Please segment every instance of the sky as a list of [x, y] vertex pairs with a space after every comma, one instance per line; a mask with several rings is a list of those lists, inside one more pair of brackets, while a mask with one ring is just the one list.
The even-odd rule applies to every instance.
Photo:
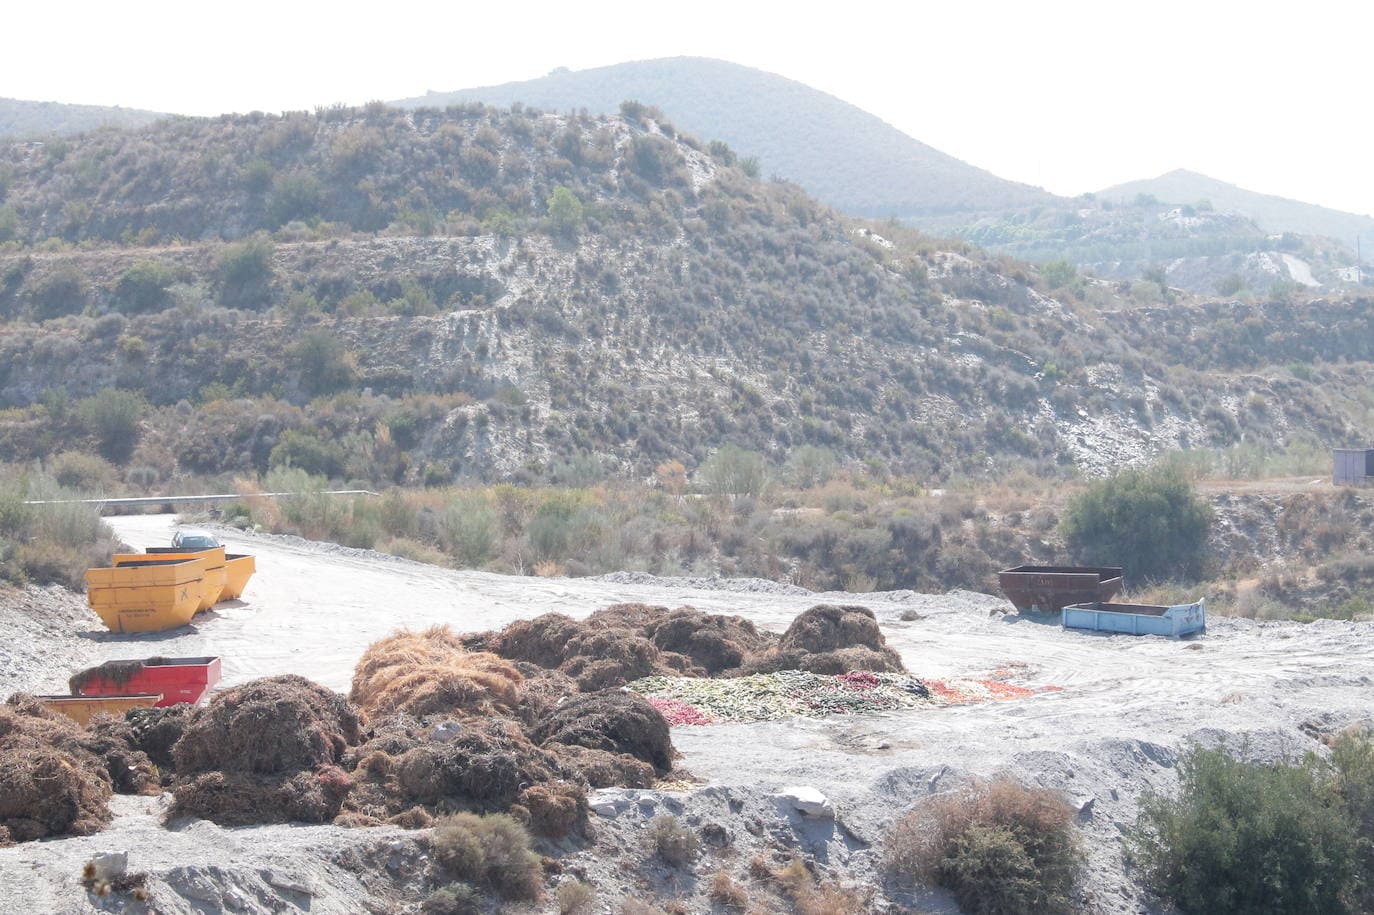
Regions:
[[1374, 4], [1367, 0], [1233, 3], [1228, 0], [949, 2], [815, 4], [716, 2], [523, 2], [375, 3], [241, 0], [214, 4], [146, 0], [52, 3], [22, 1], [5, 14], [7, 37], [0, 46], [0, 97], [131, 107], [185, 114], [312, 109], [535, 78], [561, 66], [576, 70], [634, 60], [683, 55], [714, 57], [781, 74], [850, 101], [931, 146], [1004, 177], [1070, 196], [1184, 167], [1254, 190], [1374, 215], [1374, 152], [1369, 125], [1374, 94]]

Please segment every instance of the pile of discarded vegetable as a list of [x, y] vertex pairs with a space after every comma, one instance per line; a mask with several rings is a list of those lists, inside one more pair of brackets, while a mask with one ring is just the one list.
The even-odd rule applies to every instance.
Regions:
[[931, 704], [931, 693], [923, 682], [907, 675], [859, 671], [838, 675], [813, 674], [804, 671], [786, 670], [770, 674], [758, 674], [732, 679], [699, 679], [675, 677], [649, 677], [631, 683], [626, 688], [645, 697], [673, 726], [772, 720], [791, 717], [818, 717], [879, 712]]

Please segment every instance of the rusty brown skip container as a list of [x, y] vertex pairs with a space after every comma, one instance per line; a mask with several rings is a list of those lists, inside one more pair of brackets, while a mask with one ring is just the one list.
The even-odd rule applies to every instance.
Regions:
[[1121, 590], [1123, 569], [1119, 567], [1084, 567], [1023, 565], [999, 573], [999, 584], [1003, 593], [1018, 609], [1023, 611], [1058, 612], [1070, 604], [1108, 601]]

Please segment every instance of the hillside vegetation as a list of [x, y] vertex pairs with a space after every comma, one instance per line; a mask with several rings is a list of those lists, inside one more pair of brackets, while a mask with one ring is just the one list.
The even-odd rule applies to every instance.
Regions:
[[1098, 192], [1097, 197], [1112, 200], [1131, 200], [1142, 194], [1179, 205], [1203, 199], [1210, 200], [1217, 209], [1236, 213], [1254, 221], [1264, 231], [1272, 234], [1289, 233], [1330, 237], [1352, 246], [1355, 237], [1374, 238], [1374, 218], [1244, 189], [1232, 184], [1180, 168], [1155, 178], [1120, 184]]
[[640, 105], [612, 118], [471, 106], [405, 111], [379, 106], [282, 115], [168, 120], [134, 132], [104, 131], [66, 142], [0, 146], [9, 234], [0, 267], [0, 461], [34, 462], [64, 451], [98, 452], [125, 481], [148, 487], [170, 479], [262, 474], [287, 465], [332, 479], [437, 485], [459, 480], [583, 482], [617, 474], [645, 480], [665, 461], [693, 474], [727, 444], [779, 468], [806, 449], [935, 482], [1024, 470], [1040, 475], [1098, 473], [1170, 448], [1226, 448], [1245, 441], [1316, 447], [1355, 438], [1370, 409], [1368, 303], [1363, 300], [1312, 301], [1302, 307], [1183, 303], [1162, 287], [1115, 286], [990, 257], [895, 226], [846, 223], [793, 185], [753, 178], [730, 147], [681, 136]]
[[72, 135], [103, 127], [139, 127], [164, 116], [155, 112], [117, 107], [71, 104], [0, 98], [0, 139]]
[[556, 70], [543, 78], [500, 85], [431, 93], [395, 103], [407, 107], [442, 105], [475, 101], [502, 107], [522, 103], [559, 112], [586, 110], [602, 114], [614, 114], [623, 100], [632, 99], [661, 108], [677, 126], [700, 137], [725, 141], [746, 157], [756, 157], [764, 173], [796, 181], [813, 196], [847, 213], [881, 217], [1012, 208], [1055, 200], [1044, 190], [1005, 180], [926, 145], [854, 105], [786, 77], [723, 61], [704, 58], [680, 57], [626, 63], [580, 71]]

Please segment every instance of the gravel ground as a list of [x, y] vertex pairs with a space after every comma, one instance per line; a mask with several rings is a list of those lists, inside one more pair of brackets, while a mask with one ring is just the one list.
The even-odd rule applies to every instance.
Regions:
[[[567, 868], [601, 887], [604, 899], [644, 894], [624, 860], [642, 860], [642, 828], [655, 810], [677, 811], [690, 823], [721, 825], [731, 836], [735, 865], [779, 847], [805, 848], [854, 881], [874, 883], [886, 824], [920, 799], [968, 777], [1003, 773], [1066, 792], [1078, 809], [1091, 860], [1080, 901], [1082, 912], [1119, 914], [1154, 911], [1121, 862], [1120, 832], [1134, 821], [1142, 791], [1171, 789], [1177, 755], [1192, 742], [1227, 742], [1252, 757], [1271, 759], [1321, 748], [1313, 736], [1368, 718], [1374, 656], [1371, 624], [1325, 621], [1309, 624], [1213, 619], [1207, 635], [1188, 641], [1085, 634], [1017, 616], [998, 598], [973, 593], [821, 595], [781, 586], [623, 575], [589, 579], [525, 578], [446, 570], [375, 554], [287, 538], [226, 533], [233, 551], [255, 553], [260, 571], [243, 598], [173, 634], [115, 638], [60, 592], [0, 593], [0, 675], [5, 689], [52, 688], [93, 658], [221, 654], [227, 685], [270, 674], [296, 672], [343, 691], [365, 645], [397, 628], [447, 623], [461, 630], [486, 630], [552, 610], [579, 617], [619, 600], [737, 613], [777, 632], [815, 602], [842, 600], [869, 606], [912, 674], [925, 680], [1006, 682], [1033, 692], [1029, 697], [930, 705], [871, 714], [677, 727], [672, 735], [695, 782], [679, 791], [620, 793], [603, 804], [594, 845], [562, 848]], [[383, 864], [363, 891], [335, 870], [336, 850], [373, 843], [373, 832], [324, 827], [217, 830], [204, 823], [182, 831], [159, 830], [149, 810], [123, 815], [105, 835], [0, 850], [0, 911], [11, 911], [43, 884], [54, 894], [24, 911], [97, 911], [72, 878], [94, 849], [115, 846], [130, 851], [130, 869], [148, 872], [162, 912], [210, 911], [194, 896], [227, 887], [244, 913], [304, 909], [303, 898], [252, 876], [264, 868], [312, 872], [310, 912], [345, 911], [350, 897], [389, 905]], [[781, 788], [800, 785], [820, 789], [836, 807], [835, 822], [806, 820], [773, 797]], [[117, 534], [139, 548], [166, 542], [172, 525], [166, 516], [112, 518]], [[905, 911], [954, 912], [947, 898], [935, 894], [891, 900]], [[655, 887], [690, 894], [695, 884], [665, 872]], [[707, 911], [699, 893], [689, 907]], [[224, 861], [207, 862], [221, 848]], [[922, 618], [900, 620], [911, 609]]]

